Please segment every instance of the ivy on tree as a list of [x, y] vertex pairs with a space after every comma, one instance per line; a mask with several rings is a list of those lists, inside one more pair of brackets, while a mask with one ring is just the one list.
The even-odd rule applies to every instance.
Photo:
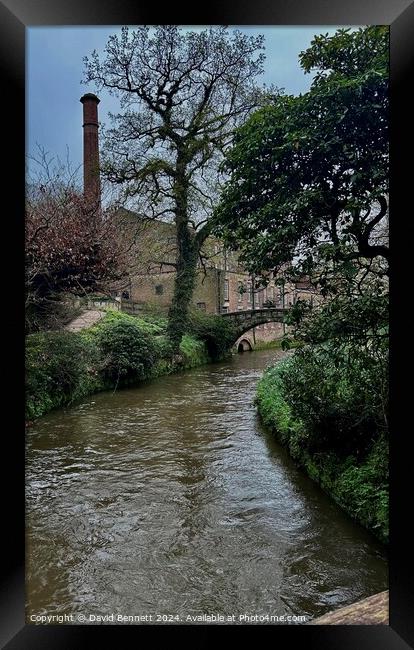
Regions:
[[187, 325], [188, 310], [193, 291], [197, 265], [202, 245], [210, 231], [209, 218], [214, 207], [220, 182], [219, 164], [226, 149], [231, 142], [234, 130], [259, 103], [261, 94], [254, 84], [255, 77], [262, 72], [263, 53], [263, 36], [249, 37], [236, 30], [231, 35], [226, 28], [216, 27], [198, 32], [181, 30], [174, 26], [160, 26], [154, 29], [143, 26], [131, 31], [125, 26], [120, 34], [109, 37], [102, 60], [96, 51], [89, 58], [85, 58], [85, 81], [94, 83], [98, 91], [105, 87], [121, 99], [121, 113], [112, 116], [112, 128], [106, 132], [102, 160], [102, 172], [108, 179], [124, 188], [126, 200], [146, 219], [173, 219], [176, 229], [176, 259], [167, 261], [176, 271], [174, 293], [169, 316], [168, 333], [176, 351]]

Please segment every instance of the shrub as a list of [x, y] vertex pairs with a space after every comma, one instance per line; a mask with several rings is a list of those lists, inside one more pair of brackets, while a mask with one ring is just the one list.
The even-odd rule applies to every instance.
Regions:
[[88, 330], [83, 330], [82, 334], [90, 332], [94, 335], [95, 328], [110, 323], [117, 323], [121, 322], [126, 323], [131, 323], [139, 326], [140, 330], [145, 333], [156, 336], [165, 334], [167, 319], [161, 317], [147, 316], [133, 316], [117, 310], [107, 310], [105, 314], [104, 319], [99, 322], [97, 326]]
[[202, 341], [188, 334], [185, 334], [182, 339], [180, 345], [180, 350], [184, 357], [183, 368], [189, 368], [200, 365], [200, 363], [207, 363], [209, 360], [206, 344]]
[[121, 380], [124, 384], [134, 380], [143, 379], [149, 372], [159, 357], [159, 350], [154, 337], [136, 318], [127, 315], [114, 312], [90, 330], [90, 334], [96, 341], [102, 352], [104, 359], [103, 375], [106, 381], [117, 383]]
[[69, 403], [99, 389], [101, 384], [99, 373], [99, 368], [102, 362], [99, 349], [94, 341], [85, 339], [75, 333], [67, 332], [45, 332], [29, 335], [26, 340], [26, 413], [28, 420], [40, 416], [53, 408]]
[[189, 333], [194, 335], [206, 344], [208, 353], [213, 360], [217, 360], [223, 358], [230, 350], [236, 339], [236, 336], [233, 325], [219, 315], [208, 315], [200, 311], [195, 311], [190, 314], [189, 321]]
[[303, 427], [301, 423], [294, 419], [291, 408], [283, 396], [283, 392], [281, 374], [281, 370], [289, 363], [290, 359], [285, 359], [276, 365], [267, 369], [257, 388], [256, 402], [259, 406], [263, 422], [268, 426], [274, 429], [277, 425], [277, 430], [282, 443], [288, 443], [291, 439], [293, 433], [299, 434]]
[[388, 475], [388, 443], [383, 437], [373, 443], [373, 445], [364, 462], [360, 464], [352, 463], [342, 472], [338, 475], [335, 485], [335, 493], [338, 501], [348, 510], [352, 511], [357, 519], [379, 536], [382, 541], [387, 541], [389, 534], [389, 498]]
[[307, 447], [312, 450], [335, 449], [349, 453], [356, 448], [362, 453], [369, 447], [373, 438], [381, 431], [386, 432], [387, 426], [387, 360], [386, 355], [373, 354], [365, 348], [350, 350], [326, 345], [299, 348], [286, 366], [281, 367], [280, 372], [281, 387], [284, 398], [293, 409], [295, 416], [302, 421], [307, 432]]
[[263, 422], [274, 431], [281, 442], [286, 445], [291, 455], [300, 466], [354, 518], [369, 529], [385, 543], [388, 539], [388, 448], [387, 433], [382, 408], [387, 398], [381, 391], [385, 380], [383, 359], [369, 359], [370, 355], [361, 355], [359, 361], [346, 367], [344, 361], [326, 346], [322, 348], [301, 349], [291, 357], [266, 370], [258, 385], [256, 401]]

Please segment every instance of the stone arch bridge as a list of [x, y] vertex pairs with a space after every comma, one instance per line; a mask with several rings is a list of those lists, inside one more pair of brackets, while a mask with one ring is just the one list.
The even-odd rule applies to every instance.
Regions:
[[222, 313], [221, 316], [230, 322], [231, 322], [235, 330], [235, 341], [241, 337], [246, 332], [256, 326], [271, 322], [278, 322], [283, 323], [285, 317], [289, 310], [286, 308], [261, 308], [259, 309]]

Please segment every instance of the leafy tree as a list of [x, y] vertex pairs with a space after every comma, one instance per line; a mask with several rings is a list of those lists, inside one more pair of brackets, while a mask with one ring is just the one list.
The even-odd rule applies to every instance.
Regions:
[[176, 260], [166, 262], [176, 269], [175, 289], [169, 316], [169, 335], [177, 351], [186, 326], [198, 259], [202, 245], [209, 233], [208, 219], [214, 206], [220, 177], [219, 164], [237, 126], [258, 103], [260, 95], [253, 81], [262, 70], [263, 37], [249, 37], [236, 30], [230, 35], [224, 27], [207, 29], [198, 32], [181, 30], [174, 26], [160, 26], [152, 30], [143, 26], [131, 31], [125, 26], [120, 34], [109, 37], [102, 61], [96, 51], [85, 62], [85, 81], [95, 83], [98, 91], [105, 87], [121, 99], [121, 113], [112, 116], [112, 128], [106, 132], [102, 161], [102, 174], [111, 181], [124, 187], [126, 200], [141, 214], [149, 218], [173, 219], [176, 229]]
[[254, 113], [238, 131], [224, 164], [230, 176], [215, 214], [215, 232], [222, 236], [227, 244], [241, 251], [241, 259], [252, 273], [264, 276], [278, 269], [293, 279], [305, 272], [328, 300], [316, 300], [313, 307], [303, 299], [294, 305], [288, 317], [294, 336], [307, 344], [300, 347], [281, 371], [275, 368], [285, 404], [282, 416], [289, 412], [293, 423], [302, 422], [295, 438], [296, 452], [308, 448], [315, 451], [367, 454], [374, 442], [386, 449], [388, 421], [388, 265], [389, 253], [387, 237], [388, 201], [388, 28], [370, 27], [353, 31], [341, 29], [333, 36], [315, 36], [310, 48], [299, 56], [304, 72], [317, 71], [309, 92], [297, 97], [278, 95]]
[[274, 96], [271, 102], [254, 113], [238, 131], [234, 144], [226, 159], [226, 168], [230, 174], [215, 216], [215, 230], [231, 247], [241, 250], [241, 259], [251, 272], [258, 273], [290, 267], [294, 273], [311, 273], [317, 271], [323, 289], [329, 290], [332, 273], [354, 277], [366, 266], [380, 275], [387, 273], [389, 253], [387, 238], [388, 194], [388, 28], [375, 26], [351, 31], [343, 28], [332, 35], [315, 36], [309, 49], [299, 55], [304, 72], [317, 70], [310, 91], [300, 96]]

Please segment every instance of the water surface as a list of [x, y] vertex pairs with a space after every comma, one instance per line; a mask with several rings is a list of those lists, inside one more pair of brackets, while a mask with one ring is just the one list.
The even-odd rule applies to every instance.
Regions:
[[387, 565], [384, 549], [371, 535], [353, 521], [307, 477], [297, 469], [282, 447], [260, 425], [253, 402], [257, 382], [267, 364], [284, 354], [276, 350], [241, 354], [226, 362], [206, 366], [155, 380], [137, 388], [98, 394], [73, 407], [47, 414], [30, 428], [27, 435], [27, 614], [144, 615], [175, 615], [185, 622], [188, 615], [218, 614], [305, 615], [311, 618], [387, 588]]

